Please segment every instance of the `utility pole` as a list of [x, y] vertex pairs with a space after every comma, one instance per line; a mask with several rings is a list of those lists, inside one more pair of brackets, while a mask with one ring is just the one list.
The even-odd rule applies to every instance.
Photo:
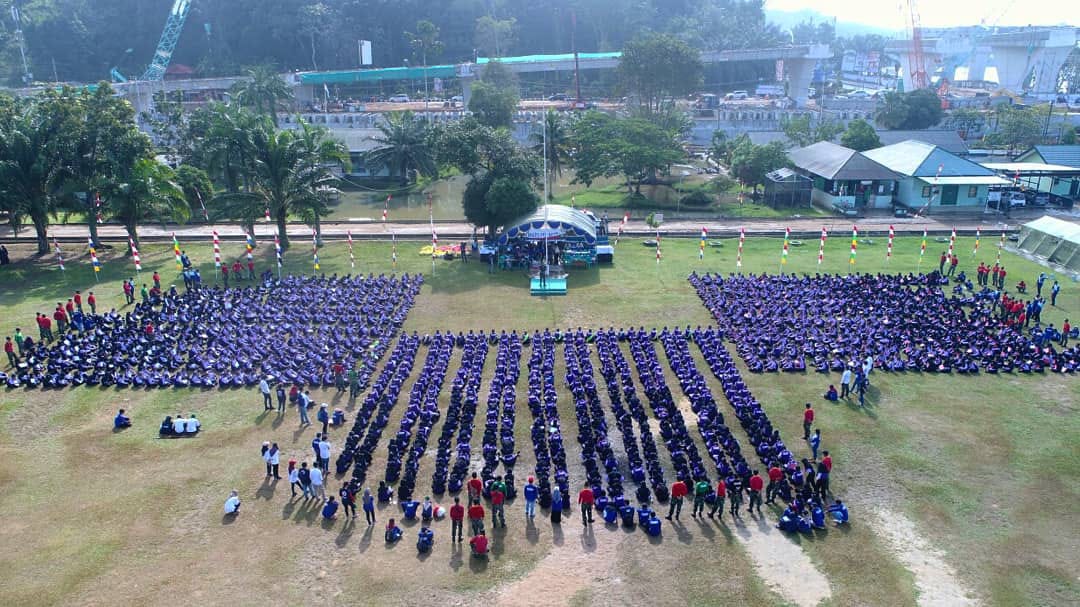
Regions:
[[578, 52], [576, 46], [576, 11], [571, 11], [572, 30], [571, 31], [571, 43], [574, 60], [574, 73], [576, 92], [575, 108], [580, 109], [584, 107], [581, 95], [581, 90]]

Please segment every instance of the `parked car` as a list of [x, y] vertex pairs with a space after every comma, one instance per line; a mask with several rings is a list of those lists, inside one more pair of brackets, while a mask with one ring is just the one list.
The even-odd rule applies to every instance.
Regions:
[[396, 94], [388, 98], [389, 102], [396, 103], [409, 103], [410, 99], [408, 95], [402, 94]]
[[562, 101], [564, 102], [568, 100], [568, 95], [562, 93], [550, 95], [547, 99], [549, 101]]
[[1025, 194], [1022, 192], [1017, 190], [1010, 193], [1008, 199], [1009, 208], [1024, 207], [1027, 203]]
[[746, 90], [735, 90], [725, 95], [725, 99], [730, 100], [745, 100], [750, 96]]

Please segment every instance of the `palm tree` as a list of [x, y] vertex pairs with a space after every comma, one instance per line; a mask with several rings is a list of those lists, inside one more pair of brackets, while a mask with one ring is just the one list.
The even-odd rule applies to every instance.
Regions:
[[373, 167], [388, 168], [392, 175], [399, 175], [403, 186], [407, 184], [414, 173], [429, 177], [437, 176], [437, 167], [428, 137], [429, 127], [427, 121], [417, 118], [409, 111], [387, 114], [385, 122], [378, 125], [381, 135], [373, 138], [380, 145], [368, 153], [368, 161]]
[[118, 220], [125, 228], [131, 240], [138, 244], [138, 223], [147, 220], [157, 220], [164, 224], [167, 219], [183, 222], [190, 217], [190, 209], [182, 189], [176, 182], [175, 172], [168, 166], [150, 158], [137, 160], [125, 179], [114, 181], [104, 188], [104, 206], [106, 214]]
[[533, 142], [533, 150], [543, 157], [546, 153], [548, 173], [545, 177], [549, 196], [553, 196], [552, 180], [551, 175], [562, 177], [562, 162], [567, 156], [569, 142], [565, 121], [555, 111], [548, 111], [544, 117], [543, 126], [547, 132], [546, 147], [544, 140], [544, 133], [532, 133], [530, 137]]
[[328, 138], [326, 129], [303, 126], [299, 132], [275, 130], [267, 124], [251, 132], [252, 160], [249, 191], [224, 193], [214, 199], [223, 203], [229, 214], [260, 213], [267, 207], [277, 224], [278, 236], [283, 249], [288, 249], [287, 220], [290, 215], [303, 216], [307, 213], [325, 214], [325, 202], [320, 196], [320, 189], [334, 186], [336, 180], [327, 164], [340, 159], [345, 154], [343, 145]]
[[292, 99], [292, 92], [290, 88], [271, 66], [264, 65], [255, 67], [247, 70], [247, 78], [235, 84], [231, 92], [242, 106], [254, 108], [257, 114], [265, 114], [270, 117], [276, 127], [278, 123], [277, 111], [282, 103]]
[[38, 254], [47, 253], [49, 249], [47, 234], [49, 214], [56, 210], [58, 202], [57, 192], [64, 173], [64, 167], [55, 147], [54, 132], [36, 110], [32, 108], [25, 113], [17, 117], [0, 132], [0, 188], [10, 214], [12, 226], [21, 225], [23, 217], [28, 217], [35, 228]]

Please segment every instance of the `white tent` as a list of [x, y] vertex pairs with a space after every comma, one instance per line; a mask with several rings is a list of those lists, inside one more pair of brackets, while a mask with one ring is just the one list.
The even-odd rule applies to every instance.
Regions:
[[1017, 248], [1037, 257], [1043, 258], [1051, 263], [1059, 265], [1072, 272], [1080, 272], [1080, 224], [1075, 223], [1048, 216], [1044, 216], [1022, 226]]

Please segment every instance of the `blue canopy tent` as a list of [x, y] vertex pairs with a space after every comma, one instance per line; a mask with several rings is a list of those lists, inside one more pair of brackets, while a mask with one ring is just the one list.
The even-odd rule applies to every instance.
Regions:
[[[544, 205], [529, 214], [509, 223], [502, 228], [497, 239], [500, 267], [507, 269], [520, 268], [527, 269], [532, 279], [533, 292], [537, 294], [565, 293], [565, 275], [563, 268], [570, 265], [591, 266], [597, 262], [598, 221], [592, 214], [563, 205]], [[545, 257], [549, 264], [549, 275], [541, 282], [540, 277]]]

